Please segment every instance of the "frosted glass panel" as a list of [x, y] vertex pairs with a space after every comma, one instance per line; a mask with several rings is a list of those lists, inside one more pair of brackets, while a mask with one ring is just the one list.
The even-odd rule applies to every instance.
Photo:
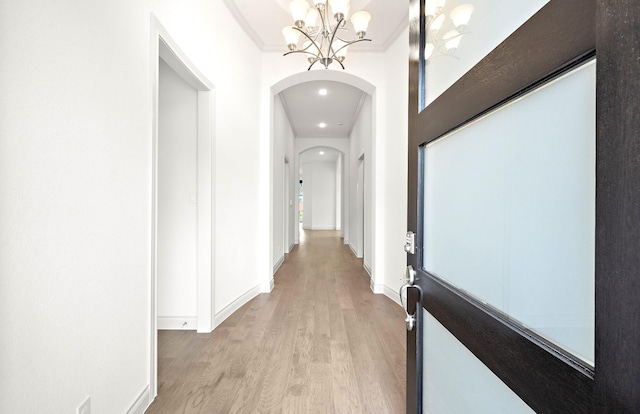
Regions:
[[[424, 65], [425, 77], [425, 104], [428, 105], [432, 102], [539, 10], [550, 0], [530, 0], [524, 1], [502, 0], [448, 0], [440, 13], [427, 18], [427, 26], [425, 44], [433, 44], [427, 47], [429, 55]], [[469, 3], [474, 7], [468, 22], [462, 31], [459, 44], [455, 49], [447, 49], [446, 40], [456, 28], [451, 15], [455, 8]], [[433, 28], [441, 24], [440, 29], [434, 33]], [[435, 4], [434, 0], [428, 0], [428, 3]]]
[[595, 141], [595, 60], [428, 146], [425, 150], [425, 269], [505, 313], [590, 363], [594, 364]]
[[424, 323], [423, 339], [424, 343], [423, 391], [423, 411], [427, 414], [526, 414], [535, 412], [527, 405], [433, 317], [423, 309]]

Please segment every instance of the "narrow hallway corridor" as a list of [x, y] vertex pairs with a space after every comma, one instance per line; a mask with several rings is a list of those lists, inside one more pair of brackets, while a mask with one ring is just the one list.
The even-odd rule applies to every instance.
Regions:
[[210, 334], [198, 334], [192, 331], [160, 331], [158, 335], [159, 372], [158, 395], [146, 413], [388, 413], [399, 414], [405, 412], [405, 338], [404, 315], [402, 308], [384, 295], [374, 295], [369, 288], [369, 278], [362, 266], [362, 259], [357, 259], [335, 231], [307, 231], [301, 233], [301, 243], [292, 250], [275, 276], [275, 287], [271, 293], [259, 295], [236, 312]]

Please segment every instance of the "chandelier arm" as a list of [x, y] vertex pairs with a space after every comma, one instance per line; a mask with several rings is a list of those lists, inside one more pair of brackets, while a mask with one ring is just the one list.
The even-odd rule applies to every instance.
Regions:
[[[296, 27], [292, 27], [297, 30], [309, 39], [316, 48], [318, 50], [318, 54], [315, 55], [310, 52], [306, 52], [306, 53], [311, 54], [320, 58], [324, 58], [324, 56], [320, 47], [313, 38], [304, 31]], [[308, 49], [310, 46], [306, 48]]]
[[317, 60], [314, 60], [308, 68], [307, 70], [310, 71], [313, 66], [314, 64], [315, 66], [315, 63], [319, 61], [319, 59], [315, 59]]
[[302, 53], [310, 55], [317, 58], [317, 55], [311, 52], [306, 51], [306, 49], [304, 50], [296, 50], [287, 52], [282, 55], [285, 56], [286, 56], [293, 53]]
[[319, 14], [321, 18], [322, 26], [320, 33], [324, 33], [327, 32], [327, 27], [328, 15], [327, 17], [328, 9], [328, 5], [327, 3], [323, 9], [324, 10], [319, 10]]
[[[331, 51], [333, 48], [333, 43], [336, 36], [338, 29], [339, 31], [340, 26], [344, 20], [344, 17], [338, 21], [336, 26], [332, 33], [332, 35], [329, 44], [328, 52], [331, 53]], [[332, 59], [335, 55], [335, 51], [332, 55]]]
[[[345, 44], [335, 51], [331, 56], [332, 59], [335, 59], [336, 53], [344, 48], [353, 44], [365, 41], [371, 41], [371, 39], [357, 39], [355, 40], [346, 42], [346, 44]], [[340, 63], [341, 65], [343, 64], [341, 63]], [[344, 65], [343, 68], [344, 70]]]

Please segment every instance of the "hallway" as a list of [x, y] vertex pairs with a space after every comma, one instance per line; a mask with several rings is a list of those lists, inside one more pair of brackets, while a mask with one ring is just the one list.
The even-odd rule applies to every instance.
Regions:
[[384, 295], [374, 295], [369, 288], [369, 279], [360, 261], [341, 240], [337, 231], [303, 231], [299, 242], [275, 275], [275, 287], [271, 293], [259, 295], [236, 312], [210, 334], [197, 334], [192, 331], [160, 331], [158, 335], [159, 370], [158, 379], [158, 395], [146, 413], [403, 413], [405, 405], [405, 340], [404, 313], [399, 306]]

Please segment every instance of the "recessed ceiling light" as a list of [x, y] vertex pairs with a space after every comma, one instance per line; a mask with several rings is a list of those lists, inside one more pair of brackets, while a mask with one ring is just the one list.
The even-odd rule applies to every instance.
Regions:
[[327, 95], [327, 90], [323, 88], [319, 90], [319, 94], [323, 96], [326, 95]]
[[320, 155], [324, 155], [325, 154], [324, 151], [320, 151], [319, 154]]
[[324, 128], [326, 127], [326, 123], [322, 122], [318, 125], [320, 128]]

